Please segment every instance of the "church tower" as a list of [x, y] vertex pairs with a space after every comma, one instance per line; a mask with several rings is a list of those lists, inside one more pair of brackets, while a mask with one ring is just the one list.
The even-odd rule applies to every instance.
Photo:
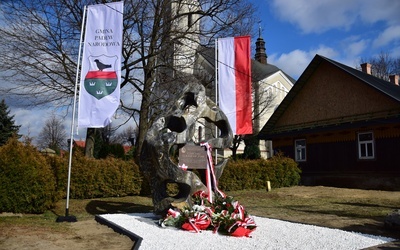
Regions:
[[171, 2], [171, 16], [176, 16], [179, 18], [173, 18], [173, 24], [171, 30], [171, 38], [174, 42], [173, 49], [173, 69], [190, 74], [193, 74], [194, 64], [195, 58], [200, 41], [199, 35], [200, 29], [200, 15], [195, 13], [201, 9], [197, 0], [177, 0]]
[[265, 46], [265, 42], [264, 40], [261, 36], [261, 26], [259, 29], [259, 36], [256, 42], [256, 47], [255, 60], [263, 64], [267, 64], [267, 56]]
[[200, 43], [200, 13], [199, 15], [200, 6], [197, 0], [172, 0], [163, 2], [160, 20], [161, 27], [158, 35], [155, 39], [158, 44], [157, 67], [157, 79], [153, 90], [156, 100], [164, 99], [167, 103], [172, 93], [178, 93], [182, 86], [176, 83], [186, 81], [185, 75], [193, 75], [194, 69], [194, 64], [198, 47]]

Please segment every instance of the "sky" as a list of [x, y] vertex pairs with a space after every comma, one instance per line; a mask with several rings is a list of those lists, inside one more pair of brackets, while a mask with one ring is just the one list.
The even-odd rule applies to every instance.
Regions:
[[[268, 57], [268, 62], [277, 66], [296, 80], [300, 76], [316, 54], [321, 55], [352, 67], [359, 66], [360, 60], [374, 57], [382, 52], [390, 54], [394, 58], [400, 57], [400, 0], [250, 0], [256, 7], [257, 11], [255, 15], [259, 18], [259, 22], [262, 32], [262, 37], [266, 43], [266, 49]], [[20, 134], [36, 137], [39, 133], [45, 122], [52, 115], [52, 110], [41, 109], [28, 110], [16, 107], [9, 107], [17, 125], [21, 125]], [[69, 136], [71, 127], [72, 113], [62, 118]], [[78, 135], [74, 134], [74, 139], [85, 139], [84, 129], [80, 129]], [[252, 37], [252, 44], [256, 41], [257, 37]], [[114, 123], [119, 123], [118, 118]]]
[[316, 54], [321, 55], [352, 67], [358, 67], [361, 59], [368, 59], [376, 56], [382, 52], [387, 53], [395, 58], [400, 57], [400, 1], [396, 0], [251, 0], [257, 7], [257, 15], [259, 19], [263, 38], [266, 43], [266, 49], [268, 57], [268, 62], [277, 66], [297, 80]]

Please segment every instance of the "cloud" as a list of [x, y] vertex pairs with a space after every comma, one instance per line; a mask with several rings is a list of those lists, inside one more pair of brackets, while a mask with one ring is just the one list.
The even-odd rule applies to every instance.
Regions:
[[[24, 108], [15, 106], [11, 106], [9, 102], [6, 102], [9, 107], [10, 115], [14, 116], [15, 125], [20, 126], [19, 135], [27, 136], [33, 139], [34, 145], [47, 120], [50, 118], [53, 113], [57, 115], [57, 118], [61, 119], [68, 139], [69, 139], [71, 135], [71, 131], [72, 113], [70, 109], [68, 114], [65, 114], [65, 110], [44, 109], [36, 108]], [[117, 111], [116, 115], [112, 119], [112, 126], [115, 127], [122, 125], [121, 128], [116, 132], [118, 133], [122, 131], [126, 128], [130, 126], [135, 127], [135, 125], [131, 120], [127, 124], [121, 125], [128, 119], [127, 115]], [[77, 128], [77, 116], [74, 124], [74, 140], [86, 140], [86, 128]]]
[[357, 2], [359, 1], [351, 1], [351, 0], [338, 4], [338, 2], [334, 0], [323, 1], [317, 0], [298, 0], [294, 1], [288, 0], [274, 0], [272, 3], [273, 10], [281, 20], [286, 21], [298, 26], [303, 33], [321, 33], [333, 28], [347, 28], [356, 20]]
[[346, 57], [356, 57], [360, 55], [364, 51], [369, 47], [370, 41], [369, 39], [362, 39], [358, 36], [351, 36], [347, 38], [346, 38], [341, 41], [341, 47], [342, 47]]
[[330, 58], [337, 56], [338, 54], [334, 49], [321, 45], [317, 48], [309, 51], [305, 51], [297, 49], [292, 51], [288, 53], [284, 53], [280, 55], [276, 54], [272, 54], [268, 59], [269, 63], [276, 65], [278, 67], [295, 79], [299, 79], [298, 78], [309, 64], [316, 54], [318, 54]]
[[[15, 125], [21, 126], [19, 130], [19, 135], [27, 136], [34, 139], [34, 143], [37, 138], [42, 130], [46, 122], [51, 116], [52, 114], [56, 114], [58, 119], [62, 120], [63, 126], [68, 138], [70, 137], [70, 133], [72, 117], [72, 114], [65, 115], [64, 112], [56, 111], [51, 109], [29, 108], [25, 108], [9, 106], [10, 114], [14, 116]], [[78, 138], [85, 138], [87, 131], [79, 129], [80, 133]]]
[[400, 45], [398, 46], [396, 46], [392, 48], [391, 49], [389, 52], [392, 57], [396, 58], [400, 58]]
[[10, 114], [14, 116], [15, 125], [21, 126], [19, 132], [19, 134], [30, 137], [35, 138], [38, 136], [45, 123], [46, 117], [49, 117], [49, 111], [40, 109], [32, 109], [18, 108], [9, 106]]
[[[400, 1], [396, 0], [348, 0], [339, 2], [336, 0], [273, 0], [268, 2], [272, 13], [278, 17], [281, 22], [289, 23], [296, 27], [302, 32], [300, 40], [294, 50], [288, 52], [269, 55], [269, 61], [282, 69], [296, 79], [298, 78], [316, 54], [319, 54], [352, 67], [358, 66], [361, 57], [369, 57], [381, 51], [387, 51], [394, 57], [399, 56], [400, 34], [400, 16], [397, 11], [400, 10]], [[315, 43], [320, 44], [315, 49]]]
[[374, 23], [379, 21], [383, 21], [390, 25], [400, 24], [400, 17], [399, 13], [400, 7], [400, 1], [396, 0], [378, 0], [380, 1], [372, 0], [359, 0], [357, 5], [359, 10], [358, 12], [362, 21], [366, 23]]
[[394, 25], [396, 26], [391, 26], [384, 30], [373, 42], [373, 47], [375, 47], [375, 48], [387, 45], [392, 42], [395, 41], [400, 41], [400, 25]]
[[273, 11], [281, 21], [286, 21], [299, 27], [302, 32], [307, 33], [322, 33], [331, 29], [342, 29], [347, 30], [357, 22], [362, 22], [366, 24], [371, 24], [382, 21], [390, 25], [396, 23], [400, 23], [400, 17], [397, 12], [400, 8], [400, 1], [396, 0], [350, 0], [338, 2], [337, 0], [327, 0], [323, 1], [317, 0], [273, 0], [271, 4]]

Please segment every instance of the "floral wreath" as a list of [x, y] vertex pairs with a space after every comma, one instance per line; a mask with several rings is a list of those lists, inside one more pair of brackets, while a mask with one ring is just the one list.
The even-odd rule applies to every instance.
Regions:
[[201, 232], [201, 230], [213, 230], [214, 233], [219, 232], [238, 237], [245, 236], [250, 238], [250, 233], [256, 229], [256, 225], [253, 219], [247, 213], [242, 205], [230, 196], [226, 196], [223, 192], [218, 189], [217, 181], [215, 177], [214, 168], [212, 158], [212, 147], [206, 142], [200, 145], [205, 147], [207, 152], [207, 166], [206, 171], [207, 193], [203, 191], [199, 191], [193, 194], [192, 197], [193, 206], [180, 209], [176, 208], [168, 210], [167, 214], [164, 218], [160, 219], [159, 224], [163, 227], [172, 226], [195, 232]]
[[199, 191], [192, 196], [192, 200], [194, 204], [192, 208], [186, 207], [182, 209], [174, 208], [169, 209], [166, 216], [159, 221], [159, 223], [162, 227], [171, 226], [194, 232], [200, 232], [203, 230], [211, 230], [215, 233], [218, 232], [229, 235], [239, 237], [245, 236], [250, 238], [250, 235], [257, 227], [252, 217], [249, 216], [242, 205], [230, 196], [225, 196], [225, 197], [218, 195], [214, 201], [211, 204], [208, 199], [208, 195], [203, 191]]

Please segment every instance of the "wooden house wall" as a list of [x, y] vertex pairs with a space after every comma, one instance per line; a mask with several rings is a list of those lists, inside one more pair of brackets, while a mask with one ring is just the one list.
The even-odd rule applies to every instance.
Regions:
[[[400, 123], [398, 124], [385, 127], [366, 127], [361, 130], [357, 129], [332, 131], [328, 133], [313, 133], [290, 137], [274, 141], [274, 149], [283, 152], [285, 156], [295, 159], [294, 144], [294, 139], [306, 139], [306, 162], [299, 162], [299, 166], [302, 170], [302, 185], [321, 185], [354, 188], [392, 190], [400, 190]], [[358, 159], [358, 151], [357, 132], [371, 131], [374, 133], [375, 145], [375, 159], [371, 160], [362, 160]]]
[[[280, 139], [273, 139], [274, 151], [282, 151], [287, 157], [295, 158], [294, 147], [294, 141], [297, 139], [306, 139], [306, 161], [298, 163], [304, 172], [359, 172], [372, 171], [387, 172], [398, 171], [400, 174], [400, 123], [398, 124], [391, 124], [350, 129], [338, 129], [325, 132], [300, 134]], [[374, 132], [375, 150], [375, 159], [371, 160], [358, 160], [358, 148], [357, 133], [362, 132], [370, 132]]]
[[[302, 170], [302, 180], [304, 185], [322, 185], [344, 187], [396, 190], [400, 190], [400, 104], [347, 72], [327, 62], [323, 61], [308, 79], [306, 84], [297, 92], [295, 97], [286, 108], [274, 125], [277, 132], [272, 137], [274, 152], [282, 151], [285, 156], [295, 159], [295, 153], [294, 144], [296, 139], [306, 139], [306, 162], [299, 162], [299, 166]], [[358, 156], [358, 146], [357, 135], [361, 132], [374, 132], [375, 158], [370, 160], [360, 160]]]
[[350, 117], [358, 115], [399, 109], [399, 103], [390, 99], [385, 95], [368, 86], [353, 76], [324, 61], [310, 78], [277, 122], [276, 127], [291, 125], [312, 123], [326, 120]]

